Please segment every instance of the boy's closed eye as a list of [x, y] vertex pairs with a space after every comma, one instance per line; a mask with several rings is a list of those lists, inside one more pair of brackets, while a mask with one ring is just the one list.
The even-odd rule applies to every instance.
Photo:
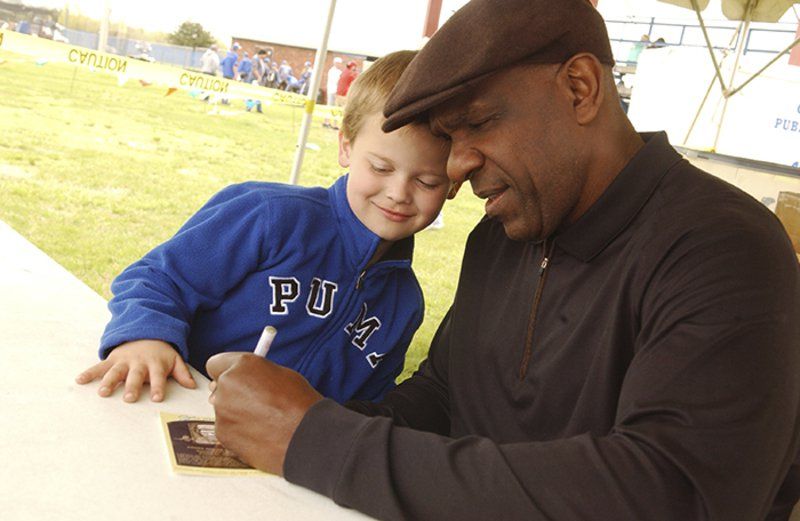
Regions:
[[393, 170], [390, 166], [386, 165], [381, 165], [373, 163], [370, 163], [370, 167], [373, 172], [380, 174], [386, 174], [392, 172]]
[[441, 178], [437, 176], [431, 176], [429, 177], [417, 177], [416, 180], [422, 187], [429, 189], [436, 189], [444, 184], [450, 182], [445, 178]]

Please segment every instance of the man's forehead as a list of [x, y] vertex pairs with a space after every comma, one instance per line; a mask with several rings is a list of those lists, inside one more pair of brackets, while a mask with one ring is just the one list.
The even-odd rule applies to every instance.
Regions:
[[486, 109], [492, 102], [491, 92], [486, 89], [486, 82], [483, 82], [468, 92], [459, 95], [431, 108], [429, 112], [429, 120], [432, 125], [435, 124], [443, 128], [448, 128], [461, 125], [472, 116]]
[[[428, 113], [429, 118], [432, 128], [446, 129], [460, 126], [473, 117], [479, 117], [503, 104], [510, 93], [503, 91], [506, 73], [511, 69], [506, 69], [484, 79], [466, 92], [449, 99], [431, 108]], [[516, 86], [512, 84], [510, 86], [514, 91]], [[524, 94], [521, 90], [518, 94]]]

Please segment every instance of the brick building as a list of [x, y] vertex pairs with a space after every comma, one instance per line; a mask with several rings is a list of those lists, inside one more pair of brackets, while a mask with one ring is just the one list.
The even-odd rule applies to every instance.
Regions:
[[[242, 50], [247, 52], [252, 58], [261, 48], [272, 53], [271, 59], [280, 64], [282, 60], [286, 60], [292, 68], [295, 76], [299, 76], [302, 71], [306, 61], [314, 62], [316, 52], [315, 48], [296, 46], [237, 37], [233, 37], [231, 45], [236, 42], [242, 46]], [[333, 66], [333, 59], [337, 56], [341, 58], [345, 64], [351, 60], [357, 62], [359, 71], [363, 71], [365, 61], [373, 61], [378, 58], [328, 50], [322, 70], [323, 74], [320, 85], [322, 93], [321, 100], [326, 98], [327, 71]]]

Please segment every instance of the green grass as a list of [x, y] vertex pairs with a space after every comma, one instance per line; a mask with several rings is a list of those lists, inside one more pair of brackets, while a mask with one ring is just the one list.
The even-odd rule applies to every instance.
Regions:
[[[213, 194], [226, 185], [247, 180], [288, 182], [302, 114], [300, 109], [274, 105], [265, 108], [265, 115], [245, 112], [241, 101], [221, 108], [228, 115], [210, 114], [211, 107], [182, 90], [165, 97], [166, 87], [143, 86], [133, 79], [120, 87], [115, 77], [62, 64], [35, 65], [34, 59], [0, 51], [0, 174], [0, 217], [105, 298], [110, 298], [109, 285], [115, 274], [169, 236]], [[410, 375], [424, 357], [435, 329], [448, 308], [456, 285], [465, 237], [482, 214], [481, 203], [466, 191], [445, 206], [445, 229], [418, 233], [414, 265], [427, 299], [425, 321], [412, 342], [402, 379]], [[319, 151], [306, 150], [300, 184], [329, 186], [342, 172], [336, 161], [337, 146], [336, 133], [314, 124], [308, 140], [320, 147]]]

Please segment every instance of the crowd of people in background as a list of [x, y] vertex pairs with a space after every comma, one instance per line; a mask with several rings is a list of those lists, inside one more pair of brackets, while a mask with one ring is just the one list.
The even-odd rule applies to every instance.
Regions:
[[32, 20], [24, 19], [17, 21], [0, 19], [0, 29], [19, 32], [19, 33], [31, 35], [64, 43], [68, 43], [69, 41], [65, 34], [66, 28], [52, 19], [35, 16]]
[[[307, 60], [300, 71], [296, 72], [287, 60], [279, 60], [274, 56], [272, 50], [259, 49], [252, 57], [239, 43], [235, 42], [224, 56], [220, 57], [218, 46], [214, 44], [207, 49], [201, 58], [201, 72], [212, 75], [220, 75], [227, 79], [244, 82], [300, 94], [307, 95], [310, 87], [313, 64]], [[329, 105], [343, 105], [350, 86], [359, 73], [356, 61], [349, 61], [345, 66], [341, 57], [335, 57], [326, 82], [326, 98]]]

